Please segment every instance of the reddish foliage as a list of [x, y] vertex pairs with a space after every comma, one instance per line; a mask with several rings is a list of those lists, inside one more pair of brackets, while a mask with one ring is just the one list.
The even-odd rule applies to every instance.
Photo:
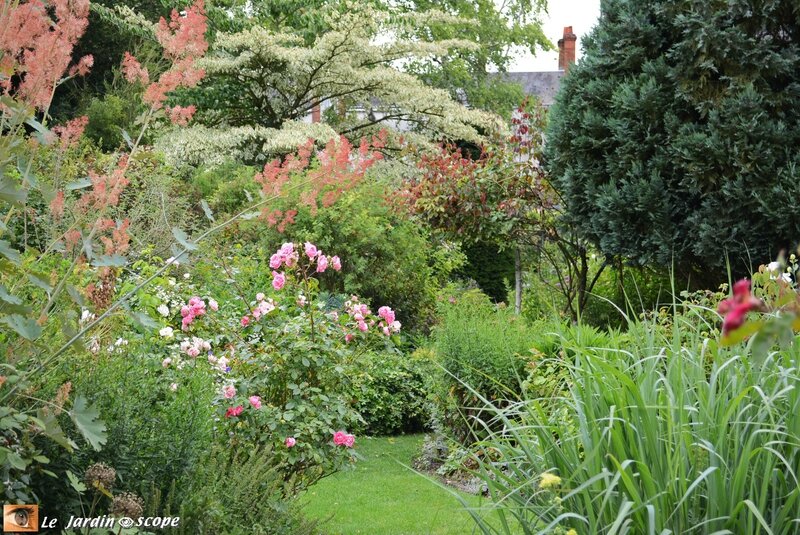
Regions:
[[396, 204], [433, 227], [463, 239], [474, 241], [519, 237], [526, 232], [546, 232], [550, 217], [546, 215], [556, 204], [556, 196], [539, 165], [538, 158], [541, 147], [541, 124], [531, 122], [543, 120], [543, 112], [539, 109], [529, 114], [523, 104], [515, 113], [512, 123], [514, 133], [509, 141], [482, 148], [481, 154], [476, 158], [469, 158], [454, 146], [444, 146], [436, 153], [422, 156], [418, 162], [418, 175], [407, 180], [395, 195]]

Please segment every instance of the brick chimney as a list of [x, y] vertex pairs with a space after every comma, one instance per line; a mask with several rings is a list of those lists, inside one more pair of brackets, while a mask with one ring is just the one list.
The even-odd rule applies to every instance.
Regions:
[[567, 71], [570, 64], [575, 63], [576, 59], [576, 46], [577, 36], [573, 33], [572, 26], [564, 27], [563, 38], [558, 41], [559, 55], [559, 70]]

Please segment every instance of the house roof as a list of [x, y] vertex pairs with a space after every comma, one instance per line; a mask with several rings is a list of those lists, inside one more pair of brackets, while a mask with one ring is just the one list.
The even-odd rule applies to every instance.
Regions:
[[539, 97], [546, 108], [552, 105], [560, 86], [560, 81], [566, 72], [562, 71], [550, 71], [548, 72], [511, 72], [500, 75], [509, 81], [519, 83], [526, 95], [535, 96]]

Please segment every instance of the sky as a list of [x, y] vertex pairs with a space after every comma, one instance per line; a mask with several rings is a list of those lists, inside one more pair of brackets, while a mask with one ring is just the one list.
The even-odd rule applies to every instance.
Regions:
[[[582, 37], [589, 32], [599, 18], [600, 10], [600, 0], [548, 0], [548, 14], [543, 17], [543, 27], [546, 35], [556, 47], [557, 42], [563, 35], [563, 27], [573, 25], [573, 32], [578, 36], [576, 57], [579, 61], [582, 53]], [[548, 52], [539, 51], [535, 57], [529, 53], [520, 56], [508, 70], [512, 72], [529, 71], [553, 71], [558, 69], [558, 50]]]

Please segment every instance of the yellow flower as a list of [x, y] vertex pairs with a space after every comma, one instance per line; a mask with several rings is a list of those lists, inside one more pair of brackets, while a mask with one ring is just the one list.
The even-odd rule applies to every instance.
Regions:
[[540, 477], [539, 489], [548, 489], [560, 485], [562, 481], [560, 477], [554, 474], [550, 473], [543, 473]]
[[565, 535], [578, 535], [577, 531], [575, 529], [571, 529], [567, 531]]

